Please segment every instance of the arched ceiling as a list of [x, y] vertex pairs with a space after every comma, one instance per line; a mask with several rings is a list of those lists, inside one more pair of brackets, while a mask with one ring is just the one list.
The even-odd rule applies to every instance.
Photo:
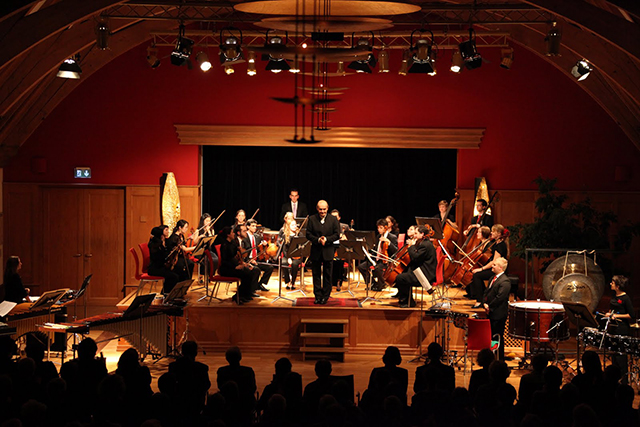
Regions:
[[[261, 17], [235, 11], [229, 1], [140, 0], [127, 2], [114, 0], [5, 0], [0, 7], [0, 165], [5, 165], [53, 109], [78, 85], [78, 81], [55, 78], [57, 68], [65, 58], [80, 52], [84, 79], [116, 57], [158, 34], [176, 29], [179, 17], [187, 24], [200, 21], [220, 28], [230, 22], [247, 27]], [[381, 36], [393, 34], [392, 43], [408, 45], [408, 35], [427, 21], [433, 29], [464, 30], [471, 20], [479, 33], [508, 34], [509, 41], [529, 49], [567, 75], [578, 59], [587, 58], [597, 69], [589, 78], [581, 82], [571, 79], [596, 100], [621, 128], [633, 143], [640, 149], [640, 5], [636, 0], [530, 0], [505, 2], [496, 0], [475, 1], [466, 0], [427, 3], [410, 0], [422, 8], [420, 12], [390, 18], [396, 26]], [[552, 21], [557, 21], [562, 31], [561, 56], [546, 56], [544, 39]], [[96, 49], [95, 26], [101, 16], [108, 16], [111, 34], [109, 50]]]

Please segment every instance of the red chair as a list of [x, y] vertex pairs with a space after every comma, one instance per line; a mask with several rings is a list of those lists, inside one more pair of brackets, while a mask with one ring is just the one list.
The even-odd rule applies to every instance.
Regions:
[[138, 246], [141, 252], [142, 256], [142, 266], [141, 273], [145, 274], [146, 273], [147, 273], [150, 262], [150, 252], [147, 243], [140, 243], [142, 244], [138, 244]]
[[[205, 251], [209, 268], [208, 267], [209, 273], [208, 282], [213, 284], [213, 289], [209, 290], [209, 286], [207, 284], [207, 295], [204, 295], [209, 297], [209, 305], [214, 297], [217, 301], [221, 301], [221, 299], [217, 297], [217, 295], [220, 283], [224, 282], [228, 285], [231, 283], [235, 283], [238, 288], [240, 284], [240, 279], [236, 277], [224, 276], [220, 275], [218, 271], [214, 271], [213, 259], [209, 250]], [[220, 264], [221, 257], [220, 254], [220, 245], [215, 245], [214, 247], [219, 260], [219, 266]], [[227, 291], [228, 293], [228, 286]]]
[[[465, 360], [465, 373], [466, 369], [468, 355], [468, 351], [477, 351], [492, 347], [491, 338], [491, 328], [489, 319], [480, 319], [468, 318], [467, 323], [467, 327], [465, 339], [465, 352], [464, 356]], [[471, 357], [471, 368], [473, 367], [474, 363], [473, 359]]]
[[[148, 267], [149, 263], [147, 262], [145, 269], [144, 260], [144, 251], [141, 246], [144, 245], [148, 256], [149, 252], [147, 244], [140, 244], [139, 246], [143, 255], [142, 270], [139, 258], [137, 253], [133, 247], [129, 249], [129, 250], [133, 256], [135, 263], [135, 278], [140, 282], [136, 291], [136, 297], [142, 292], [145, 283], [150, 282], [161, 282], [164, 288], [164, 278], [159, 276], [153, 276], [149, 275], [146, 271]], [[149, 258], [147, 255], [147, 261]], [[150, 286], [150, 291], [152, 289]]]

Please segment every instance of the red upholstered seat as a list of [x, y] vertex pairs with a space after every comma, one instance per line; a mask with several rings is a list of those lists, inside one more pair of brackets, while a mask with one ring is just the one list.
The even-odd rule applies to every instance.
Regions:
[[[147, 273], [146, 270], [149, 264], [147, 261], [146, 269], [143, 262], [141, 271], [141, 266], [139, 258], [137, 253], [133, 247], [129, 249], [129, 250], [133, 256], [135, 264], [135, 278], [140, 282], [137, 290], [135, 295], [138, 295], [143, 287], [145, 282], [151, 282], [160, 281], [164, 284], [164, 278], [159, 276], [152, 276]], [[142, 250], [142, 245], [146, 248], [147, 256], [147, 260], [149, 260], [149, 252], [147, 244], [141, 244], [139, 246], [143, 255], [143, 261], [144, 259], [144, 250]]]

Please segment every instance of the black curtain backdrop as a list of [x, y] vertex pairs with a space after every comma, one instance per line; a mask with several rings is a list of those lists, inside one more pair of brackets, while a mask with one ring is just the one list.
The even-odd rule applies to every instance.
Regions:
[[367, 149], [295, 147], [272, 148], [262, 147], [223, 147], [205, 146], [203, 150], [203, 211], [210, 213], [214, 219], [224, 208], [225, 212], [215, 227], [216, 231], [224, 226], [233, 224], [236, 210], [244, 209], [250, 218], [256, 209], [260, 209], [255, 218], [262, 225], [277, 230], [283, 225], [279, 216], [283, 202], [287, 202], [290, 189], [295, 188], [300, 192], [300, 201], [307, 204], [310, 215], [316, 213], [315, 205], [321, 198], [328, 202], [330, 210], [339, 209], [342, 223], [348, 223], [353, 219], [356, 230], [375, 230], [376, 219], [391, 215], [398, 221], [402, 232], [410, 225], [415, 223], [415, 216], [435, 216], [438, 211], [437, 204], [439, 200], [452, 200], [456, 184], [457, 150]]

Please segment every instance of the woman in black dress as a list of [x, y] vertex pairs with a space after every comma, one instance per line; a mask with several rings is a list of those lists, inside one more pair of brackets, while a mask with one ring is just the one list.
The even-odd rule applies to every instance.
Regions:
[[177, 283], [179, 279], [179, 277], [167, 264], [169, 252], [164, 244], [169, 235], [169, 228], [165, 224], [152, 229], [151, 233], [152, 237], [149, 241], [148, 246], [150, 254], [150, 264], [148, 268], [148, 274], [152, 276], [157, 276], [165, 278], [163, 293], [169, 293]]
[[[629, 279], [621, 275], [614, 275], [610, 284], [611, 290], [615, 292], [615, 296], [610, 299], [610, 311], [603, 316], [611, 321], [607, 332], [614, 335], [627, 336], [630, 334], [630, 324], [635, 321], [635, 313], [631, 299], [625, 292], [629, 284]], [[621, 370], [623, 384], [628, 382], [627, 374], [628, 372], [628, 359], [626, 354], [620, 354], [614, 353], [612, 358], [613, 364], [619, 366]]]
[[[189, 224], [186, 220], [182, 219], [177, 222], [177, 223], [170, 237], [167, 239], [166, 244], [167, 249], [170, 253], [176, 250], [178, 251], [176, 263], [173, 270], [179, 277], [180, 281], [189, 280], [192, 276], [194, 263], [190, 258], [190, 254], [195, 248], [195, 246], [190, 247], [186, 247], [186, 239], [188, 236]], [[179, 246], [178, 250], [175, 246]]]
[[20, 275], [18, 273], [22, 266], [21, 259], [17, 256], [11, 256], [7, 261], [5, 266], [3, 290], [4, 290], [4, 300], [19, 303], [23, 302], [30, 292], [29, 288], [25, 288], [22, 282]]

